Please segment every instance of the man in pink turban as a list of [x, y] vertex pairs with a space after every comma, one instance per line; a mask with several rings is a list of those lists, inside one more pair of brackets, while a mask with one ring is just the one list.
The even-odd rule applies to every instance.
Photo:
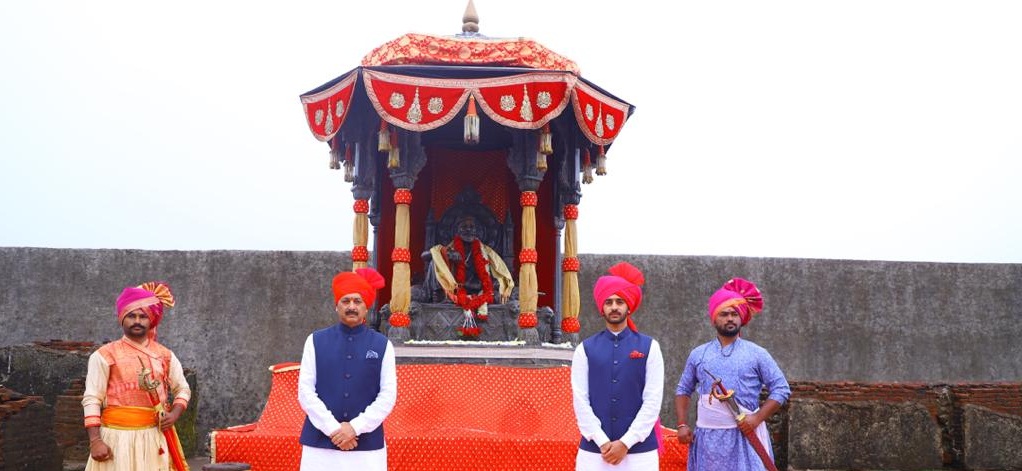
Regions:
[[156, 341], [156, 330], [164, 314], [164, 308], [174, 306], [174, 299], [169, 287], [163, 282], [151, 282], [135, 287], [126, 287], [117, 299], [115, 313], [124, 333], [122, 338], [104, 345], [90, 356], [83, 399], [84, 421], [90, 440], [90, 457], [86, 466], [87, 471], [172, 470], [187, 471], [187, 467], [176, 432], [173, 426], [187, 406], [190, 399], [190, 389], [185, 379], [180, 361], [170, 350]]
[[[716, 339], [697, 347], [690, 353], [676, 390], [676, 408], [678, 416], [678, 437], [682, 443], [689, 444], [688, 470], [697, 471], [726, 470], [765, 470], [765, 464], [743, 433], [754, 434], [762, 445], [772, 465], [772, 451], [766, 422], [790, 396], [790, 388], [781, 370], [766, 349], [740, 336], [741, 329], [765, 306], [759, 289], [751, 282], [740, 278], [732, 278], [709, 298], [707, 316], [717, 332]], [[721, 400], [711, 400], [713, 380], [711, 375], [721, 379], [725, 388], [734, 390], [734, 397], [745, 416], [738, 424], [733, 414]], [[692, 393], [699, 393], [696, 427], [695, 431], [686, 421]], [[764, 385], [770, 394], [761, 406], [758, 400]]]
[[387, 457], [382, 424], [391, 411], [396, 400], [397, 383], [394, 348], [386, 337], [364, 325], [368, 311], [375, 301], [377, 290], [386, 285], [383, 277], [373, 268], [362, 268], [352, 272], [343, 272], [336, 275], [332, 282], [333, 297], [339, 322], [310, 334], [305, 343], [299, 376], [298, 395], [299, 403], [307, 415], [300, 437], [303, 447], [300, 470], [315, 471], [341, 469], [357, 469], [363, 471], [386, 471]]
[[582, 342], [576, 349], [572, 360], [571, 377], [574, 410], [582, 437], [576, 459], [576, 471], [611, 470], [619, 471], [659, 469], [658, 437], [656, 432], [662, 400], [664, 371], [663, 358], [658, 342], [645, 334], [639, 333], [632, 318], [641, 305], [644, 277], [641, 271], [626, 262], [621, 262], [609, 269], [610, 274], [599, 278], [594, 287], [593, 294], [597, 309], [605, 322], [605, 328]]

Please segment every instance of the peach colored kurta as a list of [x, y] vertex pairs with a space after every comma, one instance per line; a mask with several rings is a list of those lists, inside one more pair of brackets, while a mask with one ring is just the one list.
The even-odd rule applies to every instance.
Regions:
[[138, 375], [143, 365], [152, 371], [152, 378], [160, 381], [162, 386], [156, 389], [160, 403], [167, 404], [169, 394], [173, 403], [187, 406], [191, 393], [180, 362], [170, 350], [153, 340], [140, 344], [124, 337], [100, 348], [90, 356], [83, 400], [86, 427], [99, 425], [101, 438], [111, 449], [114, 458], [100, 463], [90, 458], [86, 471], [170, 470], [166, 440], [157, 425], [133, 430], [114, 428], [100, 422], [102, 409], [113, 407], [136, 407], [153, 408], [153, 397], [139, 386]]

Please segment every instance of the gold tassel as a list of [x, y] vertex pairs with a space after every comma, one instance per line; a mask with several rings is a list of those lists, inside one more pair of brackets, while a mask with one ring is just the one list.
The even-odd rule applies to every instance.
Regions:
[[386, 152], [391, 150], [391, 140], [390, 135], [387, 124], [384, 120], [381, 119], [380, 124], [378, 135], [378, 152]]
[[585, 184], [591, 184], [593, 181], [592, 165], [589, 148], [584, 150], [583, 169], [583, 175], [582, 182]]
[[397, 134], [396, 129], [390, 136], [388, 163], [388, 169], [395, 169], [400, 167], [400, 147], [397, 141]]
[[544, 171], [548, 170], [547, 157], [543, 152], [537, 152], [536, 168], [540, 171]]
[[332, 171], [340, 168], [339, 159], [340, 161], [340, 148], [339, 150], [340, 142], [336, 136], [329, 141], [330, 149], [329, 153], [330, 157], [329, 163], [329, 167]]
[[599, 152], [597, 158], [596, 175], [600, 176], [604, 176], [607, 172], [606, 167], [606, 156], [605, 151], [602, 145], [599, 148]]
[[[545, 124], [542, 129], [540, 136], [540, 141], [539, 152], [544, 155], [550, 155], [553, 153], [552, 142], [552, 136], [549, 124]], [[543, 169], [546, 169], [545, 164]]]
[[478, 144], [480, 140], [480, 119], [477, 114], [475, 99], [473, 95], [470, 95], [468, 107], [464, 122], [464, 142], [467, 144]]
[[354, 164], [352, 157], [351, 144], [347, 142], [345, 146], [344, 169], [344, 180], [349, 183], [354, 182], [353, 171]]
[[339, 151], [335, 149], [331, 149], [329, 152], [330, 157], [329, 166], [330, 170], [340, 169], [339, 160]]

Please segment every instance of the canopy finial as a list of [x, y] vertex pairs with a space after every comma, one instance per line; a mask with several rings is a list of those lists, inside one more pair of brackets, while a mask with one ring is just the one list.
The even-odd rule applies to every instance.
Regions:
[[479, 29], [478, 22], [479, 24], [479, 17], [474, 6], [473, 0], [469, 0], [463, 17], [463, 24], [462, 29], [463, 33], [478, 33]]

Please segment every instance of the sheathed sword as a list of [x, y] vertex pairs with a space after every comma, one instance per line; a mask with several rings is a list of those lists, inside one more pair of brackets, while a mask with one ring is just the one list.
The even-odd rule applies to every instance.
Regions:
[[[705, 369], [703, 370], [714, 380], [711, 386], [711, 396], [716, 399], [725, 404], [732, 413], [737, 423], [741, 424], [744, 420], [746, 416], [740, 409], [734, 397], [734, 390], [729, 390], [724, 387], [721, 380]], [[748, 441], [768, 471], [778, 471], [773, 461], [756, 434], [754, 429], [746, 431], [739, 428], [739, 429]]]
[[[163, 418], [166, 412], [166, 408], [160, 399], [157, 390], [162, 384], [159, 380], [152, 377], [152, 371], [146, 367], [140, 356], [138, 358], [141, 368], [138, 374], [138, 379], [139, 387], [148, 393], [158, 418], [157, 427], [162, 429], [161, 424]], [[168, 430], [161, 430], [166, 440], [171, 463], [175, 471], [189, 471], [189, 467], [185, 459], [180, 441], [174, 426], [171, 426]]]

